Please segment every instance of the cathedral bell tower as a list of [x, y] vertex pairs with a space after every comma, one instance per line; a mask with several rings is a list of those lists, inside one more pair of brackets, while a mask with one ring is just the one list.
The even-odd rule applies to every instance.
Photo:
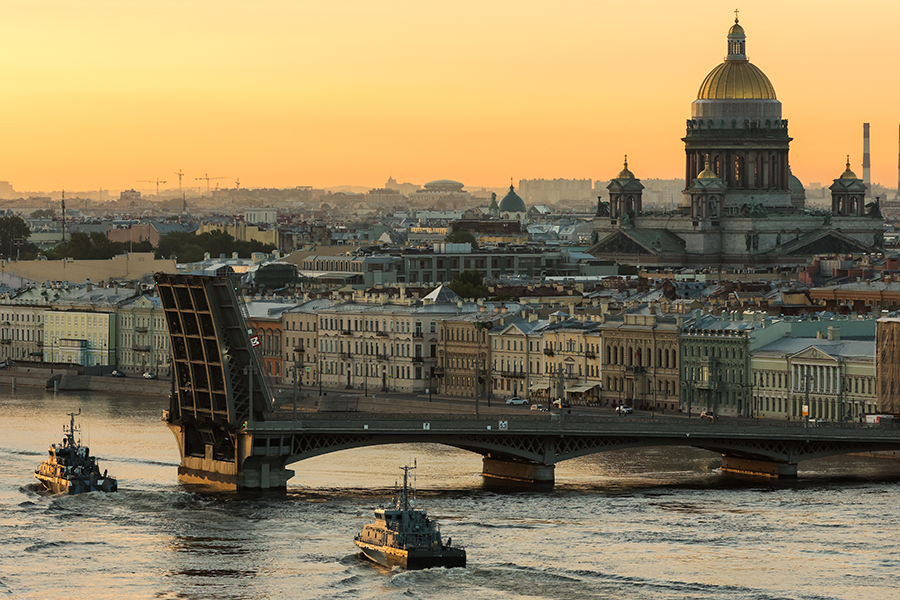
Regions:
[[836, 216], [863, 216], [865, 212], [865, 194], [867, 188], [863, 180], [858, 178], [850, 168], [849, 155], [848, 157], [845, 171], [829, 188], [832, 193], [832, 214]]
[[616, 178], [612, 179], [607, 187], [610, 199], [609, 216], [612, 225], [626, 226], [634, 223], [634, 219], [642, 214], [642, 191], [644, 187], [629, 169], [626, 155], [623, 169]]
[[727, 189], [725, 183], [711, 170], [707, 157], [704, 170], [700, 172], [690, 185], [685, 191], [685, 196], [689, 201], [690, 214], [694, 227], [699, 226], [701, 220], [708, 220], [711, 226], [719, 226], [719, 221], [724, 213], [724, 195]]

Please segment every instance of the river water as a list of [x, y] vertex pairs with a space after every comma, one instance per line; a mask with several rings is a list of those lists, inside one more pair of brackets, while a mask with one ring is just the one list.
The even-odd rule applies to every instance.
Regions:
[[[900, 599], [900, 463], [889, 460], [847, 456], [802, 463], [799, 480], [790, 483], [738, 480], [719, 474], [717, 456], [699, 450], [666, 448], [610, 452], [561, 463], [553, 489], [487, 487], [480, 476], [481, 456], [435, 445], [400, 445], [345, 451], [296, 464], [286, 495], [242, 495], [206, 492], [179, 484], [176, 475], [178, 459], [174, 438], [159, 419], [166, 400], [154, 398], [51, 394], [34, 389], [0, 394], [0, 599], [223, 599], [246, 600], [311, 598], [384, 599], [498, 599], [523, 598], [665, 600]], [[361, 559], [351, 539], [372, 517], [372, 510], [388, 499], [402, 466], [416, 459], [419, 505], [440, 521], [445, 536], [468, 549], [468, 568], [409, 572], [385, 570]], [[40, 492], [32, 475], [51, 442], [60, 442], [67, 413], [82, 408], [82, 440], [119, 481], [119, 493], [54, 496]]]

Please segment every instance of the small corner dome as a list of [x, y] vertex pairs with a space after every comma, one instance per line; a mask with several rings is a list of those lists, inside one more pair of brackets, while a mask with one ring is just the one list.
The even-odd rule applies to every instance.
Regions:
[[634, 175], [628, 168], [627, 157], [626, 157], [622, 171], [621, 170], [617, 176], [617, 179], [635, 179]]
[[856, 175], [850, 168], [849, 156], [848, 158], [845, 171], [841, 174], [840, 179], [859, 179]]
[[499, 203], [499, 210], [502, 212], [526, 212], [527, 210], [524, 200], [514, 192], [514, 186], [510, 185], [509, 191]]

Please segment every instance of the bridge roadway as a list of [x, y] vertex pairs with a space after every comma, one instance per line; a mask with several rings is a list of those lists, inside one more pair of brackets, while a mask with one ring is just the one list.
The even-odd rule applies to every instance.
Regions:
[[737, 419], [713, 421], [669, 416], [617, 416], [552, 413], [497, 409], [481, 416], [417, 413], [349, 412], [331, 413], [279, 411], [266, 416], [271, 420], [246, 423], [240, 433], [250, 438], [243, 446], [242, 487], [282, 487], [293, 474], [286, 466], [312, 457], [346, 449], [393, 443], [440, 443], [484, 455], [484, 476], [536, 482], [552, 482], [555, 465], [561, 461], [607, 450], [654, 446], [689, 446], [723, 454], [723, 471], [770, 477], [796, 476], [799, 461], [846, 453], [900, 450], [900, 428], [878, 425], [828, 423], [820, 426], [806, 426], [801, 422]]

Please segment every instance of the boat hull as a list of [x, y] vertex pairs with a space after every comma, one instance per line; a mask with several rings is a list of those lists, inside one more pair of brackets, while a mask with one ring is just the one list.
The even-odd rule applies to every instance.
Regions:
[[356, 540], [356, 544], [368, 559], [389, 568], [396, 566], [409, 570], [445, 567], [446, 568], [466, 567], [466, 554], [464, 549], [452, 548], [443, 548], [438, 553], [427, 549], [417, 550], [405, 550], [369, 544]]
[[97, 491], [104, 492], [117, 492], [117, 481], [110, 477], [91, 480], [87, 479], [67, 479], [55, 477], [49, 477], [36, 472], [35, 476], [45, 489], [55, 494], [63, 494], [72, 495]]

